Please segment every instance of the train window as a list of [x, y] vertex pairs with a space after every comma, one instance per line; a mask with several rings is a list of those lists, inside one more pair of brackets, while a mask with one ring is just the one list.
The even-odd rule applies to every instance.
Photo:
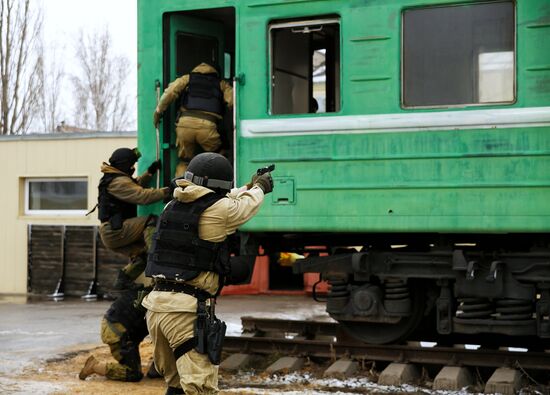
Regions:
[[501, 103], [512, 103], [515, 99], [515, 56], [514, 5], [512, 1], [427, 8], [406, 10], [403, 14], [403, 106], [408, 107], [425, 107], [459, 105]]
[[281, 23], [274, 23], [269, 26], [271, 51], [271, 114], [295, 114], [337, 112], [340, 108], [340, 28], [338, 19], [321, 19], [317, 20], [296, 21]]

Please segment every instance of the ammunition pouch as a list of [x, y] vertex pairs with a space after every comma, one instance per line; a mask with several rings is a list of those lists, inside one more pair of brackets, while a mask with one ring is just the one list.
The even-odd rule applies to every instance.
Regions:
[[229, 272], [226, 277], [225, 282], [226, 285], [237, 285], [250, 284], [252, 276], [255, 262], [256, 258], [256, 255], [244, 255], [242, 256], [236, 256], [230, 257], [230, 268]]
[[109, 222], [111, 226], [111, 230], [118, 230], [122, 228], [123, 222], [123, 218], [122, 213], [119, 212], [111, 216], [111, 217], [109, 220]]

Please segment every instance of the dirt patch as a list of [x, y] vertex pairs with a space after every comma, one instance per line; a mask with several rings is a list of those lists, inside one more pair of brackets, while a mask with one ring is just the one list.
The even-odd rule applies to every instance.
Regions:
[[[109, 395], [129, 393], [136, 394], [163, 394], [165, 390], [165, 382], [161, 379], [150, 379], [146, 377], [141, 381], [137, 383], [120, 382], [109, 380], [97, 375], [92, 375], [83, 381], [78, 378], [78, 374], [89, 356], [93, 354], [97, 359], [103, 362], [114, 361], [107, 346], [103, 345], [88, 348], [83, 350], [72, 350], [58, 357], [48, 360], [41, 366], [24, 370], [22, 374], [13, 377], [22, 391], [39, 382], [44, 383], [45, 387], [55, 389], [49, 393], [56, 394], [105, 394]], [[144, 374], [147, 370], [149, 362], [152, 358], [152, 344], [146, 341], [141, 344], [140, 349]]]
[[[151, 379], [144, 377], [142, 381], [135, 383], [113, 381], [97, 375], [93, 375], [84, 380], [79, 380], [78, 375], [86, 360], [92, 354], [101, 362], [114, 361], [107, 346], [91, 345], [87, 347], [71, 350], [58, 357], [45, 361], [39, 366], [25, 369], [22, 373], [9, 377], [5, 377], [3, 383], [0, 382], [0, 389], [9, 393], [34, 393], [39, 392], [59, 395], [68, 393], [75, 394], [104, 394], [108, 395], [131, 394], [141, 395], [150, 394], [164, 394], [166, 388], [163, 378]], [[322, 377], [322, 372], [326, 367], [308, 361], [299, 376], [295, 379], [278, 381], [261, 370], [233, 375], [224, 372], [220, 372], [219, 382], [220, 394], [273, 394], [290, 391], [290, 393], [329, 393], [337, 391], [341, 393], [365, 393], [374, 392], [359, 388], [330, 388], [331, 384], [323, 383], [314, 383], [315, 378]], [[147, 340], [140, 345], [140, 351], [142, 358], [142, 367], [145, 374], [152, 359], [152, 344]], [[256, 366], [265, 365], [269, 362], [269, 357]], [[305, 379], [302, 375], [308, 376], [312, 380]]]

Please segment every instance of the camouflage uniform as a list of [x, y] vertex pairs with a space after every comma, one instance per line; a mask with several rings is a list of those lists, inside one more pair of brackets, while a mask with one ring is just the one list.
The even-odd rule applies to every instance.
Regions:
[[[132, 262], [123, 269], [130, 279], [134, 279], [145, 269], [146, 261], [140, 256], [148, 251], [155, 228], [155, 224], [148, 215], [125, 219], [120, 229], [113, 230], [109, 221], [104, 222], [100, 225], [99, 232], [101, 239], [106, 247], [113, 251], [129, 256]], [[120, 200], [134, 205], [145, 205], [160, 201], [167, 197], [169, 193], [169, 188], [154, 189], [144, 188], [153, 177], [146, 172], [136, 179], [104, 162], [100, 170], [105, 174], [120, 174], [121, 176], [114, 178], [109, 184], [107, 188], [108, 193]]]
[[143, 376], [139, 351], [139, 345], [148, 334], [145, 319], [145, 310], [141, 305], [141, 301], [145, 295], [151, 288], [146, 288], [127, 290], [116, 299], [104, 316], [101, 323], [101, 340], [110, 347], [111, 354], [117, 362], [115, 363], [109, 362], [104, 364], [102, 369], [89, 371], [86, 375], [102, 371], [105, 376], [111, 380], [128, 381], [137, 381], [141, 380]]
[[[223, 119], [221, 115], [215, 113], [197, 110], [191, 111], [187, 111], [183, 106], [178, 110], [186, 115], [179, 116], [176, 125], [176, 143], [178, 150], [178, 156], [180, 161], [177, 166], [175, 176], [177, 177], [183, 175], [189, 162], [194, 156], [198, 154], [199, 147], [206, 152], [217, 152], [221, 147], [222, 142], [218, 132], [216, 121]], [[158, 117], [169, 107], [169, 105], [182, 95], [189, 83], [190, 77], [188, 73], [170, 83], [161, 97], [155, 112], [154, 123], [157, 124]], [[223, 99], [229, 109], [233, 106], [233, 93], [231, 85], [227, 82], [221, 79], [220, 84], [220, 89], [223, 95]], [[217, 73], [213, 67], [205, 63], [202, 63], [192, 70], [192, 73], [209, 74]]]
[[[154, 347], [154, 358], [157, 369], [164, 377], [169, 387], [182, 387], [186, 394], [218, 394], [218, 366], [212, 364], [207, 355], [199, 353], [193, 349], [183, 355], [176, 361], [173, 351], [180, 345], [194, 336], [194, 325], [197, 315], [197, 299], [186, 293], [157, 291], [154, 290], [144, 298], [143, 305], [148, 311], [146, 315], [147, 323]], [[225, 198], [218, 201], [206, 209], [199, 218], [199, 239], [215, 242], [223, 241], [257, 213], [264, 199], [264, 192], [257, 185], [249, 189], [246, 186], [232, 190]], [[214, 191], [207, 188], [193, 184], [186, 180], [179, 180], [173, 197], [184, 203], [192, 202]], [[213, 295], [217, 292], [219, 285], [219, 274], [210, 271], [202, 272], [195, 278], [185, 283], [201, 289]]]

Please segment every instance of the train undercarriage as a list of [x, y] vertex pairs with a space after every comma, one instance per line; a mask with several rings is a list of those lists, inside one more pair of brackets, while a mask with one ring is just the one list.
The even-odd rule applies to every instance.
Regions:
[[[401, 235], [368, 235], [372, 243], [360, 246], [361, 235], [318, 235], [312, 240], [299, 234], [282, 236], [271, 234], [261, 238], [272, 248], [305, 253], [308, 258], [295, 262], [294, 273], [318, 272], [329, 284], [329, 293], [324, 297], [329, 315], [340, 323], [351, 336], [366, 343], [379, 344], [397, 343], [407, 340], [424, 340], [450, 344], [460, 342], [472, 344], [519, 346], [545, 350], [550, 344], [550, 235], [507, 234], [503, 235]], [[299, 245], [329, 246], [324, 248], [300, 249]], [[343, 242], [361, 247], [341, 247]]]

